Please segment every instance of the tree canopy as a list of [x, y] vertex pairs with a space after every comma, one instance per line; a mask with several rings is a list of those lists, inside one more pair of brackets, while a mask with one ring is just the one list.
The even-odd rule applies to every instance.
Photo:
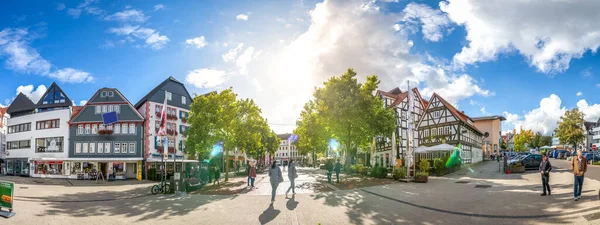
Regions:
[[520, 128], [520, 132], [514, 136], [514, 147], [516, 151], [526, 151], [531, 144], [535, 136], [531, 129], [527, 130], [522, 130], [524, 129]]
[[584, 120], [584, 113], [575, 108], [576, 109], [568, 110], [566, 111], [564, 116], [560, 117], [561, 121], [558, 122], [558, 127], [556, 132], [556, 136], [558, 137], [561, 144], [572, 144], [577, 150], [577, 144], [582, 143], [585, 137]]
[[299, 137], [295, 145], [298, 149], [300, 155], [311, 155], [312, 157], [313, 165], [316, 165], [317, 155], [322, 152], [326, 151], [328, 148], [328, 141], [331, 136], [322, 122], [319, 118], [317, 112], [315, 101], [309, 101], [304, 105], [304, 109], [301, 113], [300, 118], [297, 122], [297, 127], [294, 132]]
[[201, 159], [208, 156], [213, 146], [221, 141], [227, 162], [225, 168], [225, 180], [228, 181], [229, 163], [229, 152], [236, 148], [250, 156], [257, 158], [264, 155], [265, 150], [273, 151], [273, 147], [274, 143], [278, 144], [279, 142], [273, 131], [269, 127], [266, 120], [262, 117], [260, 108], [250, 99], [237, 99], [237, 96], [230, 87], [218, 93], [214, 92], [205, 95], [195, 96], [191, 105], [189, 122], [190, 126], [186, 143], [188, 155], [199, 155]]
[[324, 87], [317, 88], [314, 94], [314, 102], [318, 119], [323, 125], [333, 138], [337, 139], [343, 152], [345, 152], [347, 159], [356, 155], [357, 146], [363, 146], [369, 143], [375, 135], [380, 135], [391, 136], [396, 126], [395, 117], [392, 109], [384, 108], [384, 103], [373, 95], [380, 82], [376, 75], [368, 76], [364, 84], [360, 84], [357, 80], [357, 73], [352, 69], [348, 69], [345, 73], [338, 77], [331, 77], [324, 83]]

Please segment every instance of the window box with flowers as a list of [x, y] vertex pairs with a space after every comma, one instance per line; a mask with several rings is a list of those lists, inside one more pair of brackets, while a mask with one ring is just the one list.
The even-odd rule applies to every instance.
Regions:
[[175, 147], [168, 147], [168, 152], [171, 153], [175, 153], [176, 151], [175, 152]]
[[180, 120], [184, 123], [187, 123], [188, 122], [188, 118], [186, 117], [184, 117]]
[[113, 131], [111, 130], [99, 130], [98, 133], [101, 134], [107, 134], [108, 135], [113, 134]]
[[157, 146], [156, 148], [157, 152], [162, 153], [163, 153], [164, 149], [164, 147], [162, 146]]
[[167, 115], [167, 119], [170, 120], [177, 120], [177, 117], [174, 115]]

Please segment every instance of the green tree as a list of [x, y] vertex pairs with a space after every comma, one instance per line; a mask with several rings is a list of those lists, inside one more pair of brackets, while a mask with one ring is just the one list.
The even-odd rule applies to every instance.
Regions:
[[263, 155], [264, 145], [262, 137], [263, 133], [255, 131], [268, 130], [268, 125], [262, 117], [260, 108], [251, 99], [237, 99], [237, 96], [230, 87], [218, 93], [214, 92], [206, 95], [195, 96], [191, 106], [189, 122], [191, 126], [188, 132], [189, 137], [186, 142], [186, 146], [188, 146], [188, 154], [201, 155], [206, 155], [217, 142], [222, 142], [223, 146], [225, 161], [225, 181], [228, 181], [229, 163], [229, 152], [237, 147], [241, 152], [245, 152], [250, 155], [255, 156]]
[[502, 150], [506, 150], [508, 148], [507, 143], [503, 138], [500, 148], [501, 147]]
[[300, 118], [297, 122], [297, 128], [293, 131], [299, 137], [296, 143], [300, 155], [311, 155], [313, 164], [315, 167], [318, 153], [328, 150], [328, 142], [330, 135], [327, 131], [323, 123], [319, 119], [314, 101], [309, 101], [304, 105], [304, 109], [301, 113]]
[[328, 131], [339, 141], [342, 152], [346, 153], [346, 162], [349, 162], [356, 154], [358, 146], [364, 145], [372, 140], [372, 137], [379, 135], [391, 136], [396, 126], [394, 112], [390, 109], [385, 109], [382, 101], [373, 95], [380, 82], [376, 76], [368, 76], [364, 84], [359, 84], [356, 78], [357, 73], [352, 69], [348, 69], [347, 72], [338, 77], [331, 77], [324, 83], [324, 87], [317, 88], [314, 94], [316, 107], [319, 121], [322, 121]]
[[571, 144], [577, 151], [577, 144], [582, 143], [585, 137], [586, 133], [584, 127], [584, 113], [575, 108], [576, 109], [568, 110], [566, 111], [564, 116], [560, 117], [561, 121], [558, 122], [558, 126], [556, 134], [561, 144]]
[[533, 133], [531, 129], [527, 130], [524, 130], [521, 128], [519, 133], [514, 136], [514, 140], [515, 148], [516, 151], [526, 151], [531, 144], [533, 140], [535, 135]]

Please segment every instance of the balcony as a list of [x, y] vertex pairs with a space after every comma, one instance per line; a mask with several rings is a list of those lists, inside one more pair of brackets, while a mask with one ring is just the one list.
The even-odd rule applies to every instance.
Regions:
[[600, 140], [600, 135], [594, 135], [591, 137], [593, 138], [591, 139], [595, 141]]

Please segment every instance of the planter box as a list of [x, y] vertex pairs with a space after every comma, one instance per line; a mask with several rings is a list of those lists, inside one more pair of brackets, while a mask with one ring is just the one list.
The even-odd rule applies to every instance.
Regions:
[[420, 183], [427, 183], [428, 181], [428, 176], [418, 176], [416, 177], [415, 178], [415, 182]]

